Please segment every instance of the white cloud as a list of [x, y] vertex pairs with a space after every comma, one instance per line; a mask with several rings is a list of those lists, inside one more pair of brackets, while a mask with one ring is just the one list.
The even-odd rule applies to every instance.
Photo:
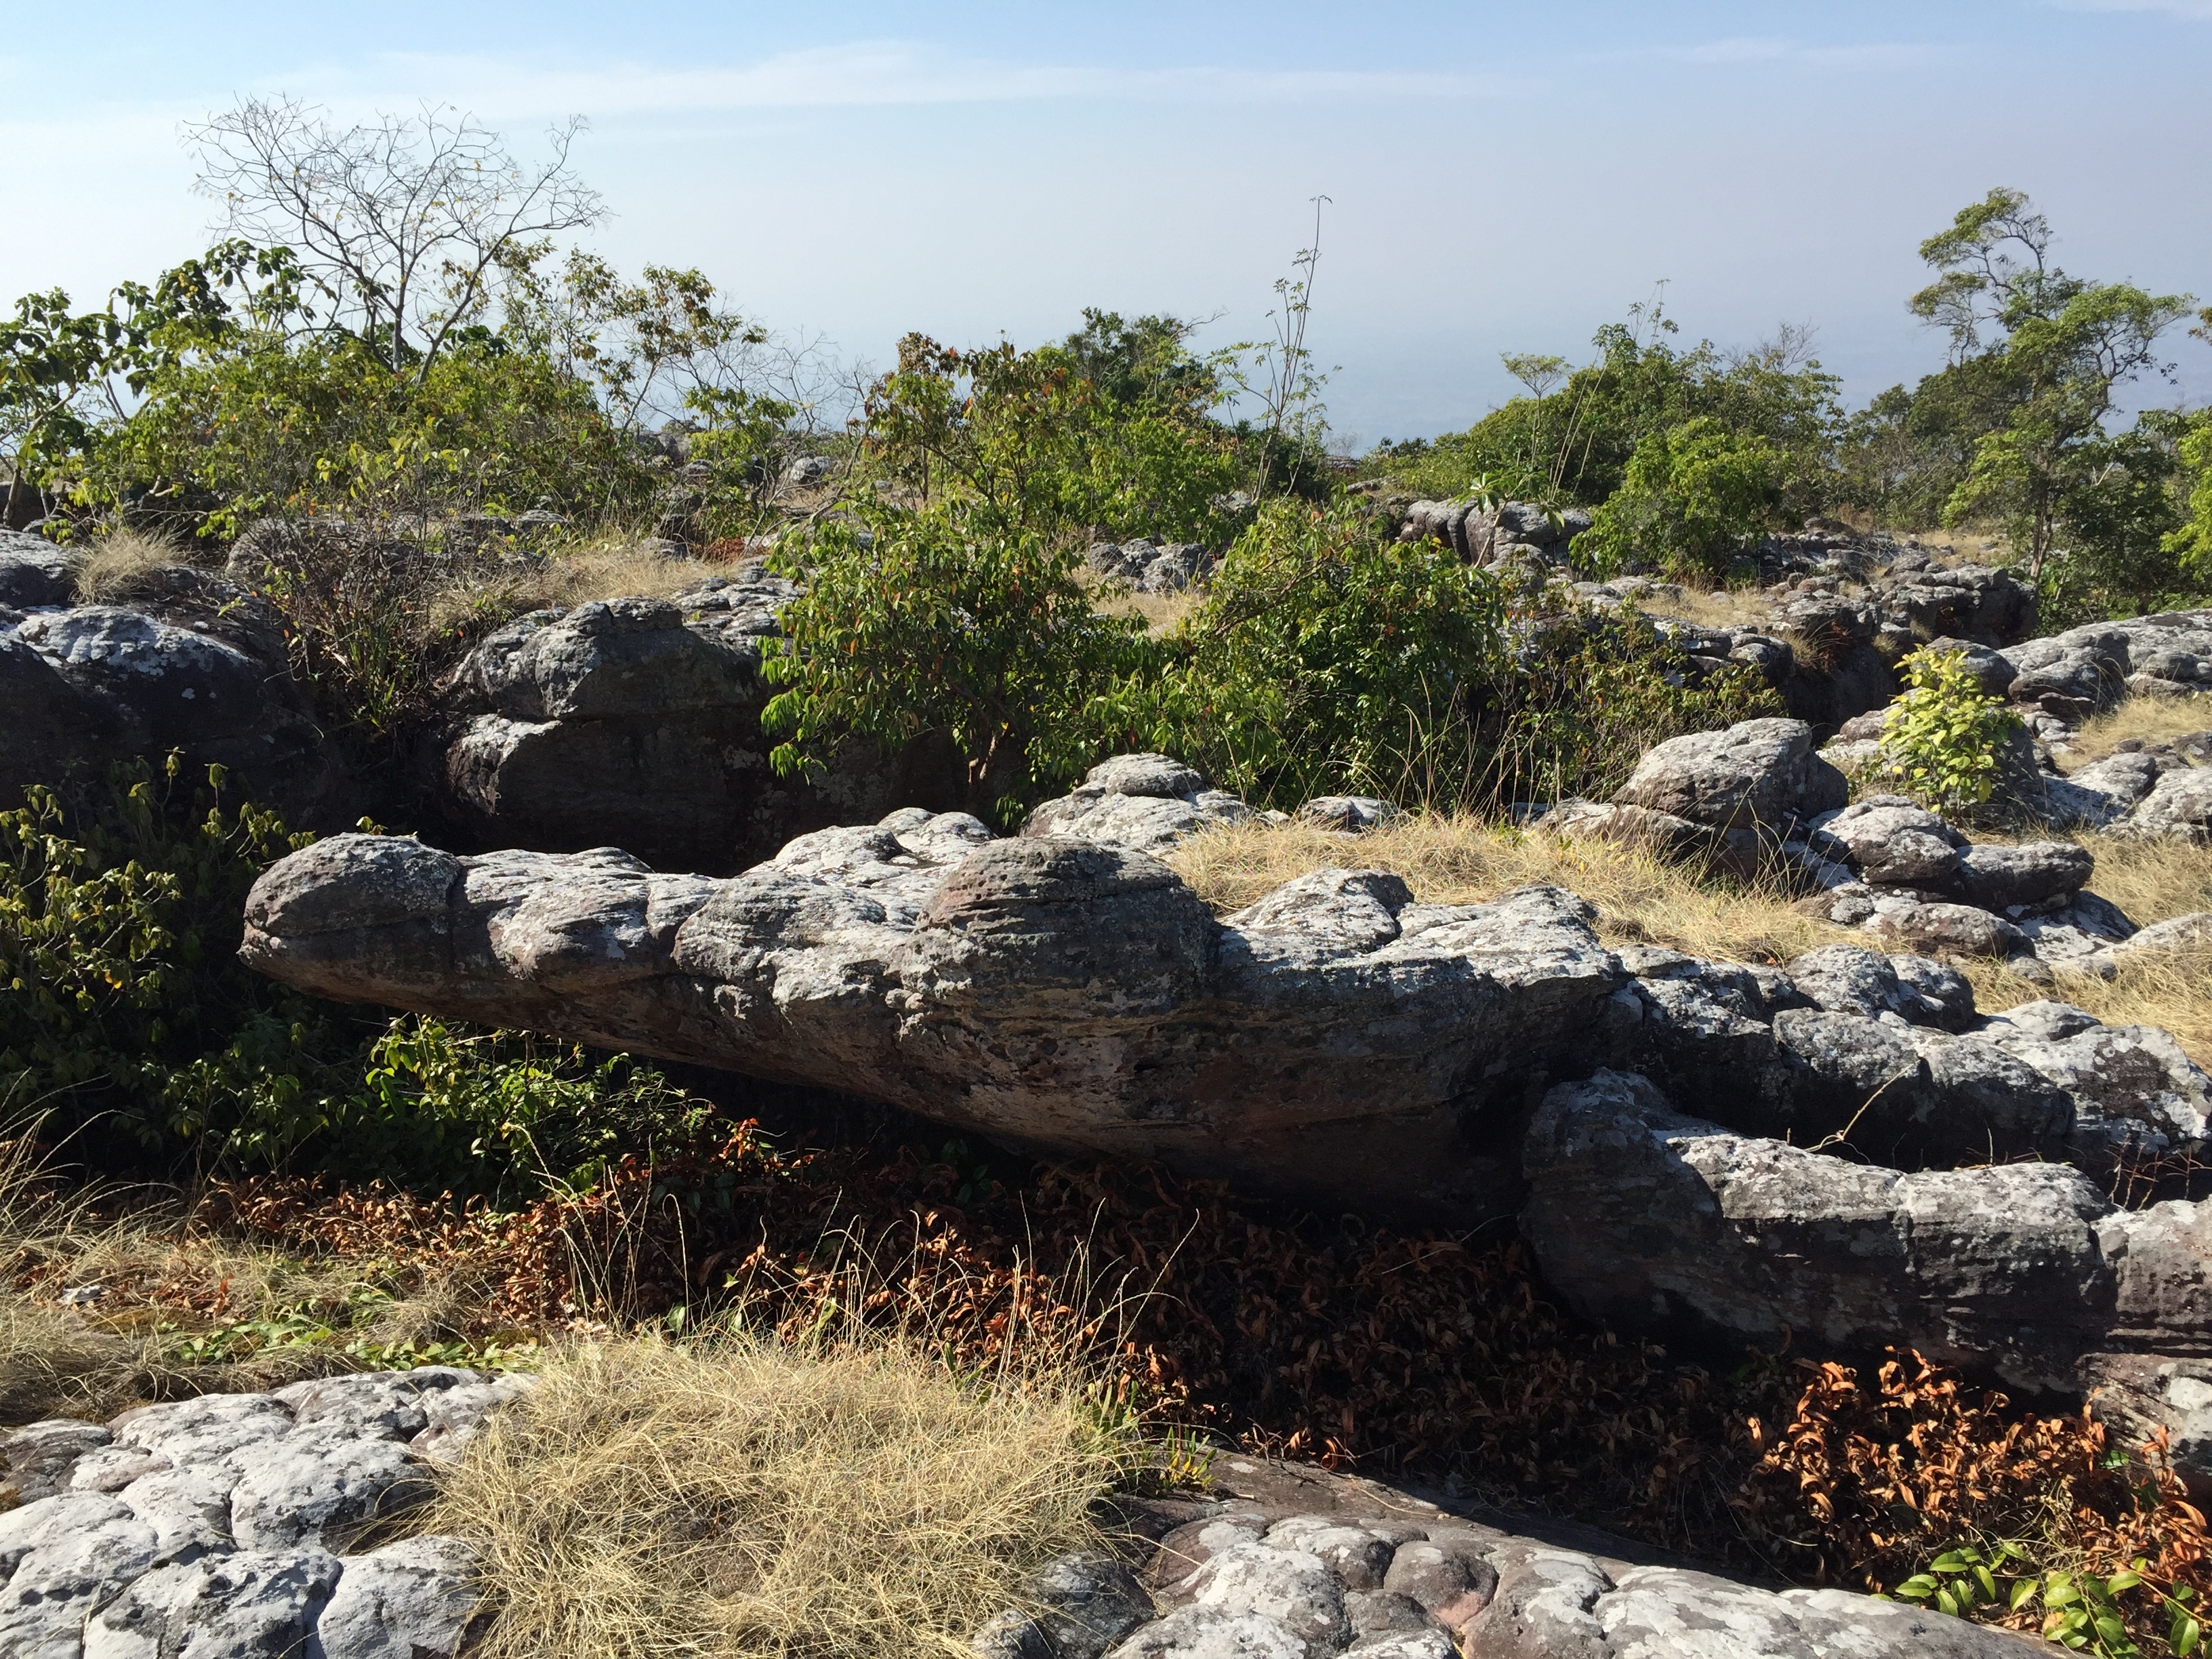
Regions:
[[2194, 21], [2212, 21], [2212, 0], [2054, 0], [2063, 9], [2105, 12], [2139, 12], [2159, 13]]
[[778, 54], [751, 64], [681, 67], [638, 61], [584, 65], [484, 56], [387, 53], [359, 63], [308, 64], [262, 84], [344, 104], [390, 104], [395, 98], [453, 99], [489, 117], [581, 112], [606, 115], [1082, 100], [1189, 102], [1313, 102], [1367, 99], [1465, 99], [1527, 90], [1528, 83], [1503, 76], [1421, 70], [1255, 70], [1217, 65], [1133, 69], [1027, 63], [959, 56], [910, 41], [861, 42]]
[[1873, 42], [1834, 46], [1815, 46], [1779, 37], [1732, 37], [1686, 46], [1654, 47], [1638, 54], [1686, 63], [1718, 64], [1786, 63], [1844, 69], [1885, 69], [1914, 67], [1929, 64], [1950, 54], [1955, 48], [1928, 43], [1905, 42]]

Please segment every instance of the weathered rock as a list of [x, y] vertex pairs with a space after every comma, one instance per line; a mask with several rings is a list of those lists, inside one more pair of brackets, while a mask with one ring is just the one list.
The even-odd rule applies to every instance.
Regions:
[[43, 1656], [74, 1654], [87, 1620], [155, 1565], [157, 1542], [153, 1530], [112, 1498], [85, 1493], [67, 1493], [40, 1500], [0, 1515], [0, 1569], [9, 1575], [0, 1593], [0, 1653]]
[[325, 824], [341, 815], [352, 793], [349, 778], [336, 746], [289, 676], [282, 632], [266, 603], [198, 572], [178, 568], [131, 607], [88, 605], [0, 615], [0, 714], [12, 737], [0, 754], [0, 793], [13, 799], [26, 785], [62, 783], [70, 774], [95, 779], [114, 763], [142, 756], [155, 762], [173, 749], [197, 765], [220, 764], [234, 774], [233, 793], [276, 806], [295, 824]]
[[316, 1621], [315, 1631], [325, 1659], [455, 1659], [479, 1607], [473, 1552], [459, 1539], [431, 1535], [406, 1539], [344, 1561], [342, 1577]]
[[1995, 1371], [2019, 1387], [2063, 1390], [2081, 1353], [2106, 1347], [2116, 1320], [2117, 1279], [2098, 1233], [2113, 1217], [2109, 1201], [2077, 1170], [2040, 1163], [1911, 1175], [1849, 1164], [1774, 1140], [1749, 1139], [1676, 1114], [1648, 1080], [1604, 1071], [1586, 1083], [1552, 1090], [1528, 1129], [1525, 1164], [1532, 1196], [1522, 1225], [1547, 1279], [1584, 1314], [1624, 1328], [1649, 1329], [1683, 1320], [1765, 1342], [1786, 1331], [1833, 1352], [1911, 1346], [1939, 1362]]
[[[1558, 803], [1529, 826], [1532, 831], [1575, 842], [1599, 842], [1642, 848], [1668, 863], [1719, 864], [1728, 861], [1729, 833], [1668, 813], [1632, 805], [1599, 803], [1572, 797]], [[1755, 863], [1756, 841], [1754, 832], [1741, 832], [1752, 841], [1751, 854]]]
[[2142, 839], [2178, 838], [2199, 846], [2212, 844], [2212, 769], [2187, 769], [2166, 772], [2124, 821], [2112, 826], [2109, 834]]
[[2071, 842], [2040, 842], [2016, 845], [1973, 844], [1960, 849], [1956, 876], [1967, 902], [1994, 913], [2041, 904], [2080, 890], [2092, 877], [2094, 857], [2087, 849]]
[[1889, 1012], [1911, 1024], [1955, 1029], [1975, 1015], [1972, 985], [1955, 969], [1926, 957], [1887, 954], [1852, 945], [1827, 945], [1793, 957], [1785, 967], [1790, 981], [1816, 1006], [1829, 1012], [1855, 1014], [1872, 1020]]
[[2118, 752], [2079, 769], [2067, 780], [2077, 788], [2094, 790], [2107, 798], [2119, 811], [2130, 811], [2152, 792], [2164, 772], [2173, 769], [2161, 764], [2157, 757], [2137, 752]]
[[1975, 1035], [2009, 1053], [2069, 1094], [2075, 1105], [2075, 1122], [2069, 1136], [2075, 1155], [2101, 1164], [2117, 1158], [2134, 1162], [2200, 1150], [2212, 1125], [2212, 1080], [2186, 1056], [2171, 1034], [2153, 1026], [2104, 1026], [2078, 1006], [2047, 1000], [2026, 1004], [1987, 1018], [1972, 1029]]
[[770, 690], [760, 677], [761, 641], [779, 632], [778, 615], [799, 589], [756, 564], [702, 581], [672, 599], [618, 599], [529, 615], [492, 635], [460, 666], [446, 706], [452, 728], [431, 746], [431, 802], [456, 844], [571, 852], [614, 843], [654, 866], [730, 872], [765, 856], [797, 833], [875, 817], [902, 799], [956, 805], [962, 787], [951, 759], [921, 744], [891, 762], [857, 749], [814, 778], [776, 775], [758, 720]]
[[1879, 795], [1866, 798], [1820, 821], [1812, 843], [1815, 849], [1840, 860], [1871, 884], [1942, 889], [1950, 884], [1958, 872], [1966, 838], [1938, 817], [1901, 796]]
[[1767, 719], [1743, 722], [1719, 732], [1691, 734], [1665, 741], [1646, 752], [1626, 786], [1612, 798], [1616, 805], [1636, 805], [1721, 830], [1779, 827], [1844, 805], [1848, 792], [1844, 775], [1812, 751], [1812, 728], [1802, 721]]
[[70, 1490], [70, 1474], [83, 1455], [106, 1446], [110, 1439], [105, 1428], [72, 1419], [58, 1419], [32, 1423], [0, 1440], [0, 1467], [4, 1467], [6, 1479], [0, 1482], [0, 1512]]
[[1201, 773], [1164, 755], [1140, 754], [1115, 757], [1092, 768], [1083, 783], [1068, 795], [1043, 803], [1031, 811], [1021, 828], [1022, 836], [1072, 836], [1158, 855], [1192, 835], [1216, 826], [1248, 822], [1255, 816], [1237, 797], [1212, 788]]
[[76, 574], [82, 556], [33, 534], [0, 528], [0, 606], [13, 610], [70, 605], [74, 602]]
[[246, 1551], [157, 1569], [138, 1578], [83, 1630], [85, 1659], [270, 1659], [305, 1652], [315, 1632], [318, 1620], [338, 1583], [342, 1565], [337, 1558], [313, 1549], [268, 1552]]
[[1480, 1133], [1485, 1111], [1514, 1111], [1528, 1081], [1555, 1065], [1586, 1064], [1589, 1026], [1622, 977], [1581, 901], [1552, 888], [1529, 889], [1483, 906], [1412, 905], [1395, 877], [1321, 872], [1225, 923], [1216, 923], [1178, 877], [1143, 854], [1054, 834], [983, 844], [881, 829], [851, 832], [878, 848], [847, 878], [808, 872], [805, 844], [728, 882], [653, 875], [615, 854], [451, 857], [393, 837], [332, 836], [271, 867], [249, 899], [245, 957], [255, 966], [319, 993], [551, 1031], [604, 1045], [860, 1093], [1019, 1144], [1162, 1161], [1270, 1190], [1386, 1205], [1396, 1214], [1492, 1214], [1514, 1188], [1511, 1136]]
[[1315, 798], [1302, 804], [1294, 815], [1297, 821], [1334, 833], [1359, 835], [1397, 821], [1402, 815], [1394, 804], [1378, 798], [1358, 796], [1329, 796]]

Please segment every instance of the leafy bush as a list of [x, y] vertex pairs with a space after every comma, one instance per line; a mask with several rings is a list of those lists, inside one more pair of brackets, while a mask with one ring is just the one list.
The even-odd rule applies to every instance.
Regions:
[[894, 750], [934, 738], [950, 743], [964, 763], [969, 800], [980, 811], [1006, 821], [1043, 785], [1072, 778], [1091, 757], [1093, 734], [1085, 718], [1088, 703], [1128, 669], [1143, 633], [1140, 620], [1099, 616], [1078, 576], [1080, 556], [971, 503], [954, 501], [917, 512], [871, 507], [860, 524], [825, 524], [799, 552], [779, 556], [781, 567], [809, 585], [783, 614], [783, 637], [765, 641], [765, 675], [782, 688], [763, 710], [763, 729], [783, 737], [770, 759], [784, 775], [823, 765], [839, 743], [858, 738]]
[[1701, 416], [1644, 438], [1629, 460], [1620, 486], [1594, 514], [1592, 527], [1577, 544], [1577, 553], [1601, 571], [1617, 570], [1638, 559], [1654, 561], [1670, 574], [1724, 580], [1780, 504], [1785, 467], [1784, 453], [1763, 437], [1731, 431], [1714, 418]]
[[1906, 684], [1884, 717], [1881, 773], [1905, 792], [1941, 814], [1954, 816], [1990, 801], [2000, 779], [2004, 749], [2021, 727], [2021, 719], [1999, 699], [1982, 691], [1961, 653], [1923, 648], [1905, 658], [1899, 665]]
[[873, 388], [866, 408], [866, 443], [876, 470], [922, 504], [957, 501], [981, 526], [1066, 540], [1091, 532], [1204, 540], [1218, 536], [1222, 519], [1214, 501], [1236, 483], [1239, 465], [1231, 434], [1205, 416], [1219, 395], [1210, 375], [1180, 350], [1179, 325], [1151, 318], [1152, 339], [1116, 339], [1117, 319], [1091, 313], [1091, 326], [1067, 346], [1018, 351], [1007, 343], [964, 354], [914, 334], [901, 341], [898, 368]]
[[222, 769], [210, 769], [205, 789], [189, 793], [174, 756], [158, 778], [141, 762], [67, 808], [54, 790], [33, 788], [25, 806], [0, 815], [0, 968], [9, 994], [0, 1000], [0, 1067], [12, 1107], [52, 1112], [64, 1130], [100, 1126], [82, 1150], [167, 1155], [191, 1149], [213, 1159], [271, 1160], [324, 1126], [343, 1079], [334, 1064], [356, 1049], [364, 1030], [357, 1016], [308, 999], [246, 970], [233, 957], [245, 893], [262, 866], [301, 844], [271, 813], [224, 803]]
[[1445, 811], [1611, 789], [1651, 741], [1764, 712], [1771, 701], [1752, 670], [1733, 669], [1700, 685], [1647, 621], [1577, 609], [1551, 598], [1525, 600], [1433, 542], [1399, 543], [1377, 520], [1343, 506], [1322, 510], [1281, 500], [1267, 505], [1225, 556], [1207, 600], [1168, 639], [1157, 677], [1129, 681], [1101, 707], [1100, 723], [1117, 738], [1177, 753], [1256, 803], [1291, 808], [1317, 793], [1363, 792]]

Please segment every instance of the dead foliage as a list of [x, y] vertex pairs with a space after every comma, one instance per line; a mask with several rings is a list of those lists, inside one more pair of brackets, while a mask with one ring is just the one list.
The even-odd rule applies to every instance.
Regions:
[[[1793, 1577], [1877, 1590], [1893, 1588], [1953, 1543], [2011, 1542], [2036, 1569], [2110, 1576], [2136, 1563], [2148, 1588], [2126, 1605], [2141, 1640], [2163, 1628], [2155, 1593], [2185, 1589], [2201, 1597], [2212, 1582], [2206, 1521], [2167, 1466], [2162, 1443], [2128, 1456], [2087, 1413], [2053, 1416], [2017, 1412], [2002, 1392], [1969, 1389], [1955, 1372], [1929, 1364], [1917, 1352], [1893, 1352], [1869, 1390], [1852, 1369], [1832, 1363], [1803, 1365], [1804, 1387], [1790, 1421], [1771, 1431], [1754, 1418], [1748, 1426], [1761, 1455], [1745, 1483], [1740, 1508]], [[2035, 1628], [2040, 1614], [2030, 1606], [2004, 1620], [2018, 1629]]]

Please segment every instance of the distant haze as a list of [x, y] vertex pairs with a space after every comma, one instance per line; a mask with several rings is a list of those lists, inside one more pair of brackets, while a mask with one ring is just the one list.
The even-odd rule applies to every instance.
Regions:
[[[760, 321], [881, 364], [910, 328], [957, 343], [1063, 335], [1086, 306], [1212, 318], [1210, 344], [1264, 332], [1272, 284], [1310, 237], [1312, 196], [1328, 195], [1310, 340], [1334, 374], [1328, 399], [1340, 437], [1369, 442], [1462, 428], [1513, 392], [1500, 350], [1585, 355], [1591, 334], [1662, 282], [1684, 340], [1748, 346], [1781, 322], [1811, 323], [1851, 403], [1940, 366], [1941, 343], [1903, 308], [1924, 276], [1914, 247], [1996, 183], [2027, 190], [2052, 219], [2059, 261], [2075, 274], [2212, 294], [2212, 3], [1523, 4], [708, 5], [421, 4], [374, 8], [118, 5], [25, 18], [0, 46], [8, 233], [0, 239], [0, 300], [59, 283], [85, 305], [204, 246], [213, 207], [195, 197], [178, 126], [243, 94], [287, 92], [362, 113], [440, 100], [477, 112], [527, 155], [549, 121], [574, 112], [592, 121], [575, 160], [617, 214], [589, 240], [620, 264], [697, 264]], [[2212, 402], [2212, 348], [2175, 331], [2179, 380], [2135, 400]]]

